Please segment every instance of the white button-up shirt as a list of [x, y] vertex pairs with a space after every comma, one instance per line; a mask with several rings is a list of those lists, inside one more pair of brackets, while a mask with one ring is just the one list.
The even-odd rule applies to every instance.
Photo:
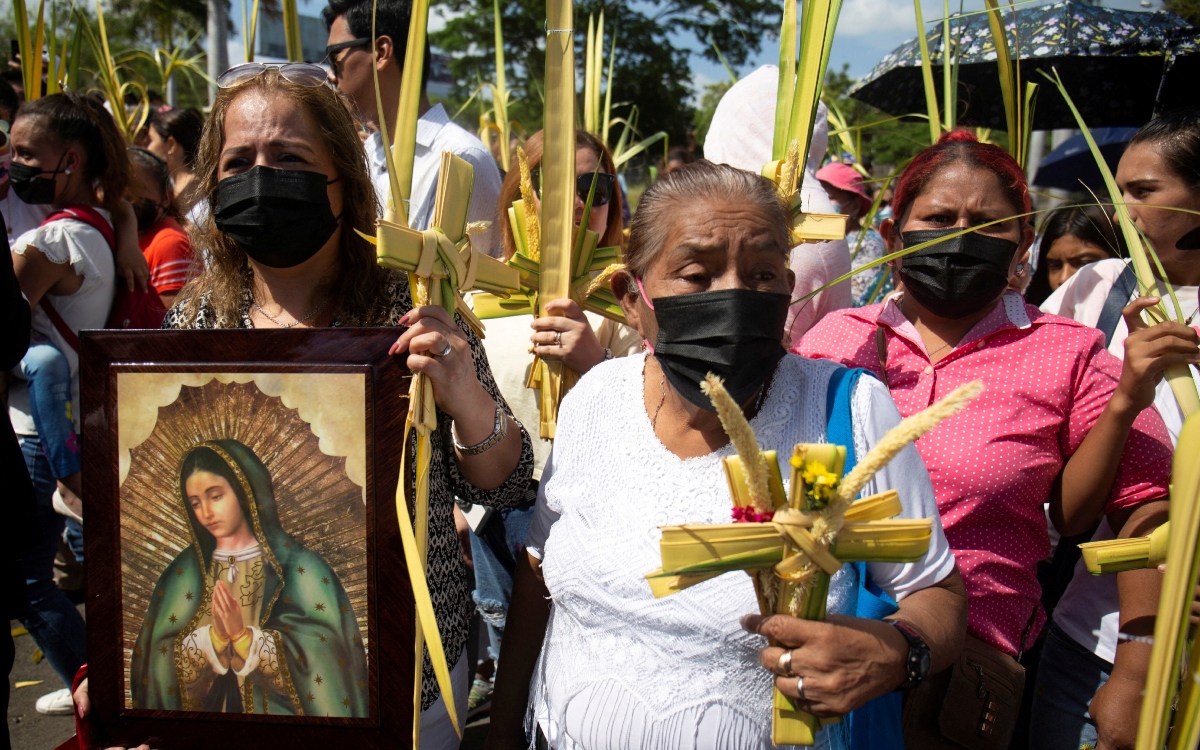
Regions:
[[[501, 248], [498, 203], [501, 185], [501, 176], [493, 156], [478, 138], [452, 121], [439, 102], [418, 119], [409, 219], [411, 227], [420, 230], [428, 228], [432, 220], [442, 151], [449, 151], [471, 163], [474, 169], [474, 186], [468, 212], [468, 222], [490, 221], [489, 231], [472, 235], [475, 248], [494, 257], [501, 257]], [[386, 205], [391, 190], [381, 133], [375, 131], [366, 142], [369, 169], [381, 206]]]

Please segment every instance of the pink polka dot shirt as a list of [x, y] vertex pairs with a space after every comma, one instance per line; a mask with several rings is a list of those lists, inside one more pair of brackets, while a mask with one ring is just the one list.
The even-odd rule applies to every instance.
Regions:
[[[1035, 565], [1051, 551], [1043, 509], [1055, 479], [1100, 416], [1118, 383], [1122, 363], [1105, 350], [1100, 332], [1074, 321], [1041, 312], [1010, 291], [990, 314], [972, 328], [948, 356], [933, 364], [915, 327], [902, 315], [895, 296], [881, 304], [831, 312], [792, 349], [803, 356], [829, 359], [880, 374], [875, 329], [883, 328], [886, 338], [886, 380], [900, 413], [906, 417], [931, 405], [962, 384], [982, 378], [986, 390], [969, 407], [920, 439], [916, 445], [929, 471], [947, 539], [953, 549], [969, 595], [968, 632], [1014, 656], [1033, 644], [1044, 622]], [[1106, 513], [1167, 497], [1172, 447], [1161, 418], [1152, 407], [1139, 414], [1128, 437]]]

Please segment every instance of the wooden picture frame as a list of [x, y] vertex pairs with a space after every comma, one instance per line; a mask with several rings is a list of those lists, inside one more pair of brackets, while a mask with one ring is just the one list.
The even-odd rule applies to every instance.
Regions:
[[[396, 519], [396, 496], [410, 376], [402, 361], [386, 354], [398, 333], [393, 329], [348, 328], [285, 330], [94, 331], [82, 335], [81, 406], [86, 548], [89, 691], [98, 746], [150, 744], [154, 748], [398, 748], [412, 745], [414, 608]], [[246, 530], [259, 542], [236, 552]], [[243, 623], [237, 643], [228, 632]], [[225, 496], [216, 486], [242, 488]]]

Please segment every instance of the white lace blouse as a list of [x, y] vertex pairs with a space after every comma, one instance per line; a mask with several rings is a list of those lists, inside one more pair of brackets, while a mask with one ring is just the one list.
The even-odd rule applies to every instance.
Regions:
[[[730, 499], [720, 460], [733, 452], [729, 445], [709, 455], [682, 461], [663, 446], [653, 432], [643, 399], [643, 355], [604, 362], [586, 375], [563, 401], [553, 452], [545, 469], [527, 549], [540, 560], [553, 605], [542, 653], [531, 687], [531, 710], [553, 748], [560, 750], [603, 750], [609, 748], [770, 749], [771, 675], [758, 665], [757, 652], [766, 642], [740, 629], [739, 616], [758, 611], [751, 581], [743, 572], [732, 572], [662, 599], [654, 599], [643, 575], [659, 566], [659, 525], [729, 522]], [[763, 406], [752, 423], [761, 445], [778, 450], [786, 484], [789, 473], [782, 465], [796, 443], [825, 441], [826, 389], [834, 364], [788, 354], [780, 363]], [[934, 518], [934, 532], [926, 558], [911, 564], [872, 563], [868, 567], [872, 580], [896, 599], [940, 581], [953, 570], [954, 558], [943, 534], [931, 483], [915, 447], [908, 447], [865, 488], [864, 494], [896, 488], [904, 505], [903, 518]], [[872, 377], [862, 377], [852, 395], [855, 450], [860, 458], [900, 417], [885, 387]], [[831, 596], [837, 596], [838, 575], [831, 586]]]

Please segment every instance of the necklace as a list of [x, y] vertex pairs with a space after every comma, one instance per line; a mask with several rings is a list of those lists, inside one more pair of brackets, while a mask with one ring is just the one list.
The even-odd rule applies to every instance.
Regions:
[[290, 323], [284, 323], [267, 313], [257, 301], [252, 302], [256, 310], [266, 318], [280, 327], [285, 329], [294, 327], [305, 321], [309, 320], [321, 312], [328, 304], [330, 298], [326, 298], [326, 300], [306, 315], [300, 318], [294, 320]]
[[660, 412], [665, 402], [666, 393], [665, 390], [665, 371], [660, 382], [661, 394], [660, 401], [651, 419], [652, 431], [656, 429], [656, 422]]
[[[651, 418], [652, 431], [656, 429], [656, 423], [660, 412], [665, 402], [666, 395], [665, 386], [665, 371], [660, 382], [661, 395], [659, 403], [654, 412]], [[756, 398], [754, 410], [756, 414], [761, 408], [766, 396], [770, 383], [773, 378], [774, 372], [760, 389]], [[645, 369], [645, 360], [643, 366], [643, 378]]]
[[953, 342], [948, 342], [937, 348], [927, 353], [931, 360], [933, 356], [939, 352], [949, 347], [951, 347]]

